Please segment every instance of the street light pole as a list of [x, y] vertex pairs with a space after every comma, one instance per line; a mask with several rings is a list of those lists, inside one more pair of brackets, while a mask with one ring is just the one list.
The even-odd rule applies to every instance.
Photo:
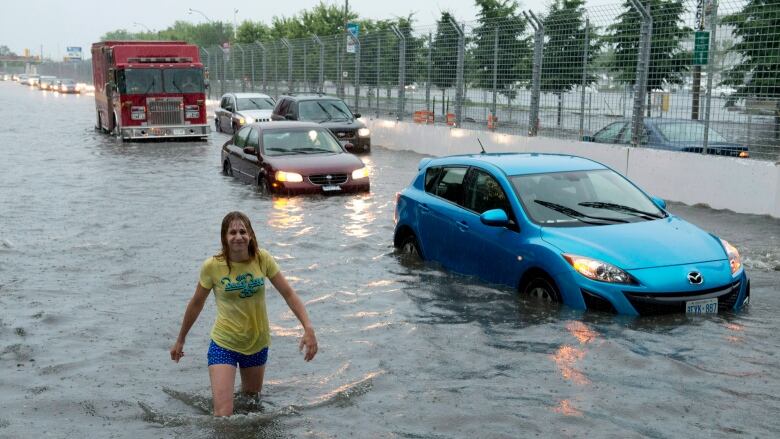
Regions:
[[233, 25], [234, 35], [234, 39], [238, 38], [237, 37], [237, 14], [239, 11], [240, 10], [236, 8], [233, 12], [234, 12], [234, 18], [233, 22], [234, 26]]
[[201, 11], [197, 10], [198, 9], [189, 8], [188, 11], [189, 14], [191, 14], [194, 12], [199, 14], [205, 18], [209, 23], [213, 23], [213, 21]]

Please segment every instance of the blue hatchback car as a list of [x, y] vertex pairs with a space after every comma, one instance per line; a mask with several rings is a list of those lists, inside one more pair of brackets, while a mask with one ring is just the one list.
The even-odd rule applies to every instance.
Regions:
[[394, 245], [402, 251], [438, 263], [449, 270], [518, 289], [520, 293], [579, 309], [592, 309], [631, 315], [670, 313], [714, 313], [739, 309], [749, 302], [750, 284], [737, 250], [727, 242], [667, 212], [663, 201], [649, 196], [627, 179], [606, 166], [588, 159], [567, 155], [519, 154], [481, 154], [422, 159], [419, 172], [410, 185], [398, 194], [395, 217]]

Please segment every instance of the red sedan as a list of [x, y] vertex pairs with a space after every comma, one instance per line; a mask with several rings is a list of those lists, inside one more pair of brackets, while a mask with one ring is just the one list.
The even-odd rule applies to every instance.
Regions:
[[273, 193], [320, 193], [331, 194], [349, 192], [366, 192], [370, 190], [368, 169], [360, 158], [346, 151], [340, 143], [329, 130], [316, 123], [298, 122], [261, 122], [244, 126], [223, 145], [221, 155], [223, 173], [258, 185], [261, 190]]

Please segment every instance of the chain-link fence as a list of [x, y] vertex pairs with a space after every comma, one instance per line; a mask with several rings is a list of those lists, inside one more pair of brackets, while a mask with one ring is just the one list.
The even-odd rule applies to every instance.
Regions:
[[275, 97], [288, 93], [320, 92], [340, 96], [358, 113], [518, 134], [537, 135], [707, 152], [736, 152], [747, 146], [750, 157], [777, 160], [780, 143], [780, 2], [767, 0], [717, 2], [678, 2], [670, 0], [627, 1], [621, 5], [585, 8], [579, 0], [563, 0], [542, 13], [524, 12], [505, 18], [459, 24], [447, 16], [436, 25], [403, 29], [393, 28], [361, 34], [358, 39], [345, 34], [202, 49], [203, 61], [209, 68], [212, 99], [228, 91], [265, 92]]

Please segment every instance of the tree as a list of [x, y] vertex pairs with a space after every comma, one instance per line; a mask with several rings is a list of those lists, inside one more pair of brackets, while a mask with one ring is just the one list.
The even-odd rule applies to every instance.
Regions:
[[436, 33], [431, 44], [431, 51], [432, 75], [431, 82], [442, 90], [442, 106], [444, 106], [444, 98], [446, 89], [455, 85], [457, 72], [457, 67], [458, 33], [454, 28], [451, 23], [454, 19], [451, 13], [447, 11], [443, 11], [436, 27]]
[[[648, 93], [647, 100], [649, 113], [652, 90], [661, 90], [666, 84], [683, 84], [684, 74], [689, 70], [692, 56], [690, 52], [683, 49], [682, 42], [692, 34], [692, 29], [684, 25], [682, 17], [686, 11], [682, 0], [649, 0], [653, 26], [648, 80], [646, 89]], [[624, 12], [619, 15], [616, 22], [607, 28], [608, 34], [603, 38], [614, 46], [614, 57], [610, 69], [616, 73], [615, 79], [621, 82], [634, 84], [636, 79], [636, 65], [638, 61], [641, 15], [631, 6], [630, 2], [624, 1]]]
[[[555, 93], [558, 97], [558, 104], [557, 125], [560, 126], [563, 106], [563, 93], [583, 84], [583, 54], [586, 59], [586, 66], [593, 62], [599, 51], [601, 45], [592, 27], [586, 30], [584, 19], [585, 14], [584, 0], [559, 0], [550, 5], [550, 9], [544, 20], [544, 24], [546, 41], [544, 45], [541, 81], [541, 90]], [[595, 82], [596, 76], [592, 74], [585, 74], [585, 82], [589, 84]], [[587, 31], [589, 40], [586, 55], [585, 40]]]
[[495, 44], [497, 37], [498, 45], [496, 69], [496, 85], [498, 92], [506, 96], [510, 103], [516, 96], [516, 87], [518, 83], [527, 83], [530, 79], [532, 51], [528, 37], [524, 36], [526, 21], [517, 13], [518, 3], [514, 0], [475, 0], [475, 4], [480, 10], [478, 14], [478, 25], [474, 30], [470, 57], [474, 73], [473, 82], [476, 87], [487, 89], [493, 89]]
[[242, 44], [250, 44], [258, 41], [270, 39], [270, 27], [260, 22], [245, 21], [240, 25], [238, 26], [237, 31], [236, 42]]
[[0, 56], [15, 56], [16, 54], [9, 49], [6, 45], [0, 45]]

